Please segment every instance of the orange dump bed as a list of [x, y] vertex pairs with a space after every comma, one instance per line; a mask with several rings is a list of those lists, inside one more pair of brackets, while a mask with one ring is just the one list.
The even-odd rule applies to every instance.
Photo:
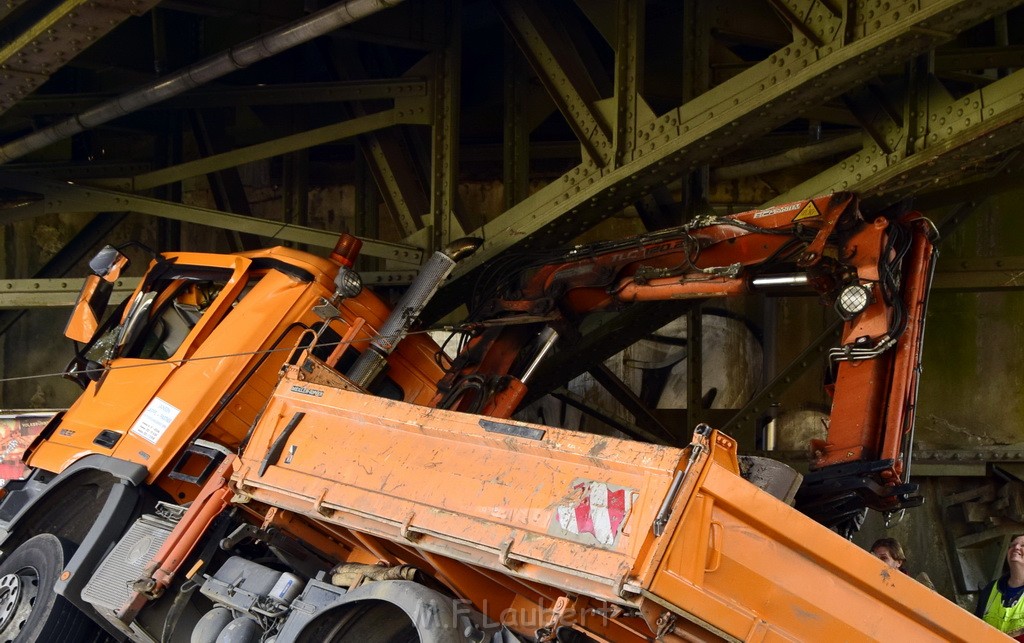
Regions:
[[[1006, 637], [911, 578], [891, 570], [877, 559], [740, 477], [733, 440], [716, 431], [695, 435], [694, 446], [679, 449], [412, 405], [301, 380], [293, 368], [283, 378], [248, 443], [232, 481], [240, 497], [308, 516], [333, 534], [356, 534], [362, 541], [416, 560], [453, 561], [441, 580], [489, 614], [517, 603], [517, 594], [569, 598], [612, 605], [607, 612], [627, 625], [601, 629], [599, 636], [607, 640], [639, 640], [660, 633], [666, 640], [847, 641], [872, 640], [997, 641]], [[489, 585], [460, 581], [458, 569], [493, 582]], [[501, 595], [487, 594], [495, 579], [502, 581]], [[576, 627], [596, 632], [581, 620]]]

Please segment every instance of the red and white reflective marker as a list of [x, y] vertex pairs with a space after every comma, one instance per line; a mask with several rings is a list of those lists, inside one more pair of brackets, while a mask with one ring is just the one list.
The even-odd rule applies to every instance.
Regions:
[[578, 536], [586, 534], [592, 535], [602, 545], [614, 545], [631, 505], [631, 490], [604, 483], [583, 480], [574, 482], [570, 496], [574, 503], [556, 506], [557, 523], [564, 532]]

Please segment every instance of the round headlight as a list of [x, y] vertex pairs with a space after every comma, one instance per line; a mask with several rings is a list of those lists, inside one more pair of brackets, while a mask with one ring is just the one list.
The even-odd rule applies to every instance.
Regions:
[[836, 308], [841, 317], [848, 320], [865, 310], [871, 302], [871, 292], [869, 287], [865, 285], [855, 284], [850, 284], [842, 289], [839, 296], [836, 301]]
[[335, 280], [336, 289], [335, 296], [343, 299], [358, 296], [362, 290], [362, 284], [360, 275], [355, 271], [349, 269], [344, 266], [340, 268]]

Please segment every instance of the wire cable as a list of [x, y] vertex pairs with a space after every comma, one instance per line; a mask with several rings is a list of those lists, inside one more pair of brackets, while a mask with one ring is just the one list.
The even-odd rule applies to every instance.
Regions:
[[[254, 351], [245, 351], [174, 360], [170, 359], [150, 361], [143, 363], [87, 369], [77, 372], [83, 374], [144, 368], [161, 366], [169, 364], [181, 365], [193, 362], [212, 360], [218, 360], [235, 357], [249, 357], [281, 352], [288, 352], [294, 350], [295, 346], [290, 346]], [[0, 383], [41, 379], [53, 377], [64, 377], [66, 371], [0, 378]], [[333, 347], [343, 345], [353, 345], [371, 342], [375, 337], [357, 338], [347, 342], [341, 340], [318, 343], [318, 347]], [[405, 335], [425, 334], [436, 331], [442, 331], [459, 332], [457, 328], [447, 325], [439, 327], [433, 327], [409, 332]]]

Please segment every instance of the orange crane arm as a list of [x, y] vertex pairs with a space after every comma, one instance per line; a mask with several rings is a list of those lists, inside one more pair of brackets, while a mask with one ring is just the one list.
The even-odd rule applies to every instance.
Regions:
[[510, 418], [527, 392], [529, 376], [560, 335], [574, 335], [579, 318], [591, 312], [623, 308], [636, 302], [731, 296], [773, 290], [815, 292], [845, 319], [841, 345], [831, 353], [837, 369], [832, 417], [827, 439], [813, 443], [814, 459], [807, 492], [801, 496], [817, 518], [831, 525], [866, 507], [887, 510], [921, 503], [914, 485], [906, 484], [908, 440], [913, 423], [925, 304], [934, 255], [932, 225], [917, 213], [865, 221], [852, 194], [841, 193], [735, 215], [703, 217], [686, 225], [633, 238], [577, 247], [562, 255], [520, 265], [502, 264], [487, 294], [471, 310], [469, 322], [477, 325], [474, 335], [441, 382], [433, 406]]

